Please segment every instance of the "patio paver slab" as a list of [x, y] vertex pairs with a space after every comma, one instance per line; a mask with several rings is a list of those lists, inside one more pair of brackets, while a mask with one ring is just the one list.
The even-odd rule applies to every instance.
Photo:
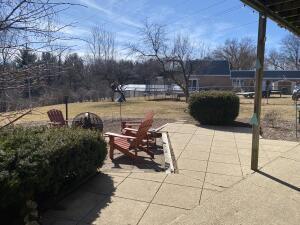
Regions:
[[207, 161], [191, 160], [192, 159], [180, 158], [179, 159], [177, 162], [177, 164], [179, 168], [179, 170], [182, 169], [197, 171], [206, 171], [207, 163]]
[[169, 174], [166, 179], [165, 182], [166, 183], [176, 184], [178, 185], [189, 186], [193, 187], [202, 188], [205, 175], [205, 173], [203, 172], [192, 171], [186, 170], [181, 169], [179, 174]]
[[154, 196], [160, 185], [160, 183], [146, 180], [128, 178], [119, 185], [114, 193], [115, 196], [126, 198], [143, 201], [150, 202]]
[[190, 209], [198, 205], [200, 199], [201, 189], [199, 188], [190, 187], [164, 183], [156, 195], [153, 201], [153, 203], [177, 207], [185, 209]]
[[224, 163], [210, 162], [209, 161], [207, 171], [213, 173], [228, 175], [238, 176], [242, 176], [241, 168], [240, 165]]
[[143, 217], [139, 223], [139, 225], [164, 225], [169, 223], [179, 216], [184, 214], [188, 211], [183, 209], [172, 207], [154, 204], [150, 204], [150, 205]]
[[112, 197], [110, 202], [106, 205], [99, 204], [82, 220], [82, 224], [89, 224], [98, 225], [109, 224], [113, 225], [117, 224], [120, 225], [137, 224], [140, 219], [147, 208], [148, 207], [148, 203], [127, 199], [115, 197]]

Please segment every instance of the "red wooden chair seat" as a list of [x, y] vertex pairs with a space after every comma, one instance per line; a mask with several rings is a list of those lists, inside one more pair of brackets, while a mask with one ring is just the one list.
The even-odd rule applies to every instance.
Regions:
[[128, 148], [129, 150], [130, 144], [130, 143], [127, 139], [119, 138], [115, 138], [114, 140], [114, 144], [119, 147], [127, 149]]

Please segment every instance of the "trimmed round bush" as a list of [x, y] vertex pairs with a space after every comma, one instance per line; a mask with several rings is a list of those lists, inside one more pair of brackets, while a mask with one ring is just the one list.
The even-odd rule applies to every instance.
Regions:
[[[107, 154], [106, 142], [97, 132], [88, 130], [63, 128], [56, 129], [38, 128], [21, 128], [0, 130], [0, 215], [1, 219], [4, 224], [23, 224], [23, 219], [25, 215], [29, 215], [23, 210], [27, 210], [28, 204], [34, 205], [36, 201], [38, 207], [41, 207], [46, 201], [51, 201], [63, 193], [68, 191], [91, 175], [96, 173], [97, 168], [101, 167]], [[34, 200], [34, 204], [29, 202]]]
[[223, 125], [232, 123], [237, 117], [239, 113], [239, 108], [240, 102], [238, 96], [231, 92], [225, 91], [201, 91], [203, 92], [196, 93], [192, 95], [189, 100], [189, 111], [191, 116], [202, 124], [211, 125]]

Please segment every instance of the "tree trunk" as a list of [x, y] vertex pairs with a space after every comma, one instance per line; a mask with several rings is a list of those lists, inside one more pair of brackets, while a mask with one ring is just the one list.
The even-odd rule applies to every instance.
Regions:
[[187, 87], [184, 92], [185, 96], [185, 102], [187, 103], [189, 99], [190, 95], [189, 90]]
[[111, 101], [114, 102], [114, 100], [115, 94], [113, 93], [115, 93], [113, 89], [111, 92]]

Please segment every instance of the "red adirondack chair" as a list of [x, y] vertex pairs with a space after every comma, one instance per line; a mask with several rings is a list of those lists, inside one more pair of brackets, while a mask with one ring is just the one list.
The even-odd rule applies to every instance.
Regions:
[[60, 127], [67, 126], [68, 124], [66, 120], [64, 118], [62, 111], [56, 109], [52, 109], [48, 111], [47, 114], [50, 120], [51, 121], [47, 123], [52, 127]]
[[[121, 130], [123, 135], [131, 136], [135, 137], [137, 134], [138, 129], [132, 127], [136, 127], [138, 126], [144, 121], [151, 120], [152, 122], [150, 127], [152, 127], [154, 112], [152, 111], [148, 111], [145, 115], [144, 119], [141, 121], [123, 121], [122, 124], [122, 130]], [[145, 140], [146, 141], [148, 146], [152, 143], [155, 144], [156, 142], [154, 132], [149, 132], [149, 129]]]
[[[137, 152], [140, 150], [145, 152], [153, 158], [154, 158], [154, 154], [150, 150], [147, 145], [144, 141], [147, 137], [147, 133], [151, 126], [153, 121], [151, 119], [149, 120], [143, 121], [139, 126], [138, 130], [135, 136], [130, 136], [108, 132], [104, 135], [109, 137], [109, 143], [110, 147], [109, 154], [111, 159], [113, 160], [113, 156], [114, 152], [115, 149], [132, 158], [132, 159], [136, 159], [137, 157]], [[134, 153], [131, 152], [133, 151]]]

